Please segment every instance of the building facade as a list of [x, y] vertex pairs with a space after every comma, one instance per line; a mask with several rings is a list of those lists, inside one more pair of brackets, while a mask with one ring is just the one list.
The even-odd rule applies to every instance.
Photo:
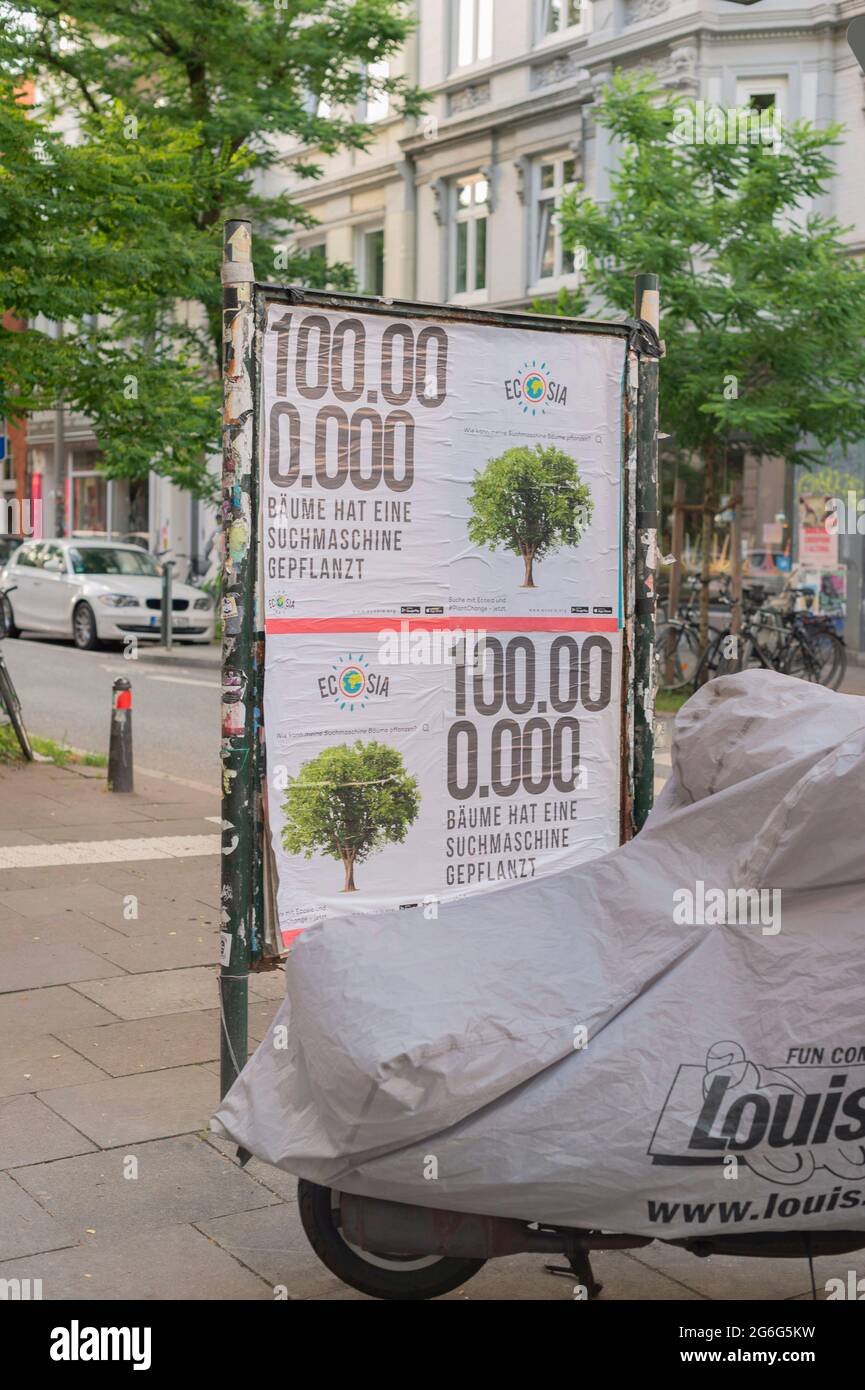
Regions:
[[214, 508], [198, 503], [189, 493], [153, 472], [145, 480], [108, 479], [100, 467], [101, 451], [90, 421], [82, 415], [62, 408], [31, 413], [27, 422], [27, 467], [23, 495], [42, 499], [42, 533], [46, 536], [74, 536], [103, 535], [144, 545], [154, 553], [168, 553], [177, 561], [179, 576], [202, 572], [206, 553], [217, 524]]
[[[353, 264], [361, 291], [393, 297], [517, 309], [578, 284], [579, 270], [561, 245], [554, 213], [563, 193], [578, 179], [595, 199], [604, 200], [617, 155], [608, 135], [593, 119], [593, 109], [615, 68], [651, 70], [666, 88], [719, 108], [774, 106], [783, 119], [845, 124], [845, 143], [836, 151], [837, 176], [817, 211], [837, 215], [855, 252], [865, 249], [865, 193], [860, 172], [865, 154], [865, 81], [844, 36], [850, 19], [865, 8], [861, 0], [835, 4], [769, 0], [747, 8], [718, 0], [418, 0], [416, 32], [392, 72], [402, 71], [432, 96], [424, 118], [406, 122], [384, 97], [375, 100], [365, 114], [374, 134], [368, 150], [323, 158], [324, 177], [295, 191], [319, 222], [300, 244], [321, 247], [328, 260]], [[797, 482], [783, 463], [748, 461], [745, 468], [743, 529], [748, 546], [757, 550], [783, 525], [795, 528]], [[847, 639], [853, 649], [864, 649], [862, 537], [841, 537], [841, 559], [847, 567]], [[836, 472], [865, 484], [862, 449], [833, 459]]]

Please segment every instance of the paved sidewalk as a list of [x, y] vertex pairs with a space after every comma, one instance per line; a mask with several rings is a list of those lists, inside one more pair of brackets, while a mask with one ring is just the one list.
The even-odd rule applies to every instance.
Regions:
[[163, 646], [142, 641], [138, 645], [138, 658], [141, 662], [177, 666], [186, 666], [201, 670], [221, 670], [221, 645], [217, 643], [198, 644], [192, 643], [174, 643], [170, 650]]
[[[205, 1129], [218, 1097], [216, 980], [218, 877], [217, 798], [173, 782], [138, 776], [135, 796], [109, 795], [102, 770], [36, 766], [0, 769], [0, 877], [0, 1279], [41, 1279], [44, 1299], [360, 1299], [323, 1268], [307, 1244], [296, 1214], [293, 1179], [254, 1160], [240, 1171], [231, 1151]], [[697, 1259], [672, 1247], [653, 1246], [636, 1253], [603, 1253], [594, 1260], [608, 1299], [804, 1298], [811, 1287], [805, 1261]], [[520, 1256], [491, 1263], [451, 1299], [572, 1300], [574, 1280], [549, 1276], [542, 1257]], [[281, 971], [251, 980], [250, 1031], [255, 1041], [263, 1037], [284, 985]], [[817, 1261], [818, 1289], [831, 1277], [865, 1273], [861, 1256]]]

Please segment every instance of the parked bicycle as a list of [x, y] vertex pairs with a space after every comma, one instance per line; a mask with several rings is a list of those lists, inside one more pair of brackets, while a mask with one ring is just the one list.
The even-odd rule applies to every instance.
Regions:
[[[20, 701], [0, 648], [0, 715], [5, 714], [5, 719], [0, 716], [0, 724], [7, 722], [11, 725], [25, 759], [32, 762], [34, 758], [33, 750], [22, 718]], [[9, 610], [5, 595], [14, 590], [14, 585], [8, 589], [0, 591], [0, 642], [7, 634], [7, 614]]]
[[[774, 670], [838, 690], [847, 669], [847, 648], [828, 617], [811, 613], [812, 589], [790, 588], [779, 599], [769, 599], [765, 591], [754, 585], [743, 600], [739, 632], [710, 625], [710, 638], [705, 647], [701, 646], [697, 611], [693, 605], [685, 605], [679, 614], [659, 626], [655, 644], [656, 677], [659, 690], [674, 691], [697, 687], [714, 677], [757, 667]], [[731, 617], [739, 601], [731, 598], [729, 580], [725, 580], [717, 604], [729, 610]], [[800, 596], [806, 603], [804, 610], [795, 605]]]

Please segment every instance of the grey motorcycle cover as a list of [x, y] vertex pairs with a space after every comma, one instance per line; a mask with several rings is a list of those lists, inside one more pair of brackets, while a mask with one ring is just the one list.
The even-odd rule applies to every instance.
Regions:
[[669, 1238], [739, 1231], [865, 1229], [865, 881], [861, 831], [865, 801], [865, 702], [771, 672], [754, 671], [710, 682], [679, 711], [672, 741], [673, 772], [640, 836], [602, 859], [539, 880], [441, 906], [431, 921], [422, 908], [377, 916], [354, 916], [308, 929], [294, 944], [286, 965], [287, 995], [270, 1030], [213, 1118], [213, 1129], [271, 1163], [335, 1189], [427, 1206]]

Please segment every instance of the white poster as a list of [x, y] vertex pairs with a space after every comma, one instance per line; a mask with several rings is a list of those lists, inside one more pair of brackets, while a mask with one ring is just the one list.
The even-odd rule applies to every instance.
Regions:
[[263, 456], [262, 527], [266, 630], [270, 635], [302, 630], [312, 618], [327, 625], [350, 617], [355, 630], [374, 630], [382, 616], [568, 617], [574, 630], [617, 631], [621, 621], [621, 409], [625, 338], [318, 309], [311, 306], [270, 305], [263, 345]]
[[285, 939], [313, 922], [351, 912], [384, 910], [424, 904], [434, 918], [438, 901], [542, 876], [607, 852], [619, 844], [620, 638], [615, 634], [494, 633], [481, 638], [473, 631], [412, 630], [397, 623], [378, 634], [319, 633], [269, 639], [265, 697], [270, 817], [278, 880], [279, 923]]
[[438, 902], [558, 871], [614, 849], [620, 840], [622, 400], [625, 338], [296, 306], [270, 305], [263, 343], [261, 530], [266, 642], [265, 699], [269, 813], [283, 941], [319, 919], [423, 904], [434, 917]]

